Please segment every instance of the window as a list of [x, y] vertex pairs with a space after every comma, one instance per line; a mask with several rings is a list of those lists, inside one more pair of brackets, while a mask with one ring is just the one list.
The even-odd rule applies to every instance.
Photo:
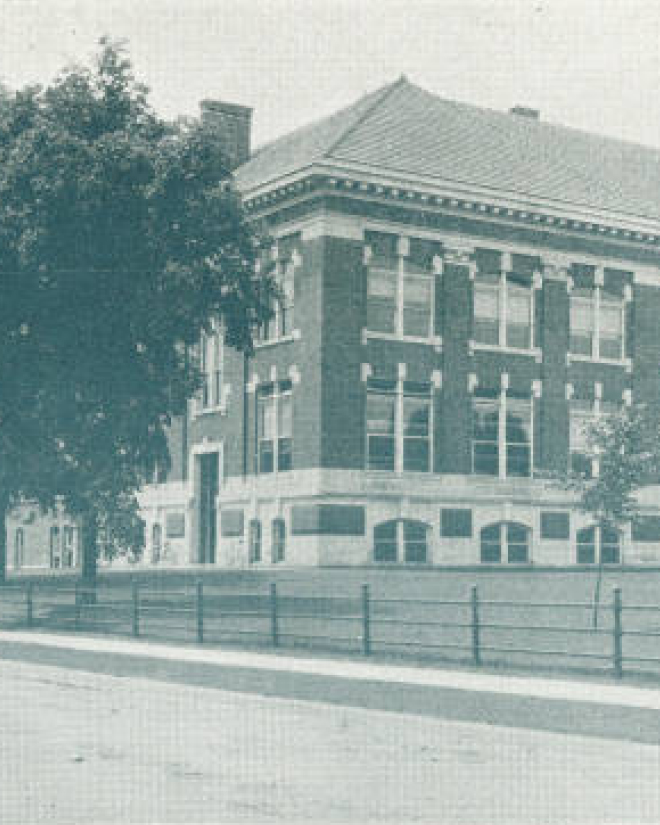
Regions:
[[292, 403], [291, 382], [287, 380], [259, 387], [257, 394], [257, 454], [256, 458], [257, 472], [261, 473], [282, 472], [292, 469]]
[[431, 468], [431, 407], [430, 384], [422, 383], [369, 379], [367, 386], [367, 469], [402, 472], [429, 472]]
[[258, 337], [262, 343], [275, 341], [292, 336], [294, 328], [295, 293], [295, 271], [297, 263], [297, 256], [294, 252], [289, 259], [277, 262], [274, 279], [279, 289], [279, 296], [274, 299], [271, 305], [272, 317], [262, 325]]
[[15, 532], [14, 553], [14, 568], [18, 570], [22, 567], [24, 560], [24, 532], [22, 528], [17, 528]]
[[474, 397], [473, 404], [473, 470], [474, 474], [498, 476], [499, 472], [499, 415], [500, 403], [498, 398], [480, 397]]
[[398, 274], [396, 270], [392, 271], [380, 269], [370, 269], [368, 274], [367, 309], [367, 326], [370, 331], [391, 334], [395, 334], [397, 327], [397, 296]]
[[50, 529], [50, 564], [51, 568], [57, 568], [61, 567], [61, 558], [60, 537], [59, 526], [53, 525]]
[[570, 405], [570, 468], [572, 473], [589, 478], [593, 478], [593, 456], [590, 449], [588, 436], [590, 428], [597, 419], [593, 401], [581, 399], [572, 399]]
[[261, 521], [254, 519], [250, 521], [249, 530], [249, 559], [250, 563], [259, 563], [262, 559], [262, 534]]
[[277, 518], [272, 521], [271, 551], [273, 563], [278, 563], [284, 561], [285, 557], [286, 541], [286, 529], [284, 520], [281, 518]]
[[422, 472], [430, 472], [430, 401], [428, 388], [424, 385], [416, 385], [404, 382], [403, 411], [403, 471]]
[[474, 289], [474, 321], [473, 336], [476, 344], [494, 347], [503, 347], [522, 350], [530, 350], [533, 345], [533, 317], [534, 307], [532, 277], [515, 273], [484, 271], [477, 274]]
[[591, 288], [574, 288], [570, 300], [570, 353], [584, 358], [621, 361], [624, 357], [624, 319], [625, 303], [624, 299], [600, 286]]
[[530, 477], [532, 470], [532, 398], [514, 397], [503, 392], [499, 393], [483, 391], [474, 395], [473, 402], [472, 465], [474, 474], [504, 477]]
[[396, 563], [400, 561], [409, 564], [422, 564], [428, 561], [428, 537], [429, 527], [426, 523], [417, 521], [400, 519], [386, 522], [374, 526], [374, 548], [373, 553], [374, 561], [378, 563]]
[[513, 522], [501, 522], [484, 527], [481, 531], [480, 537], [481, 541], [480, 553], [481, 563], [500, 563], [505, 560], [511, 564], [529, 563], [529, 542], [530, 530], [524, 525]]
[[472, 537], [472, 510], [468, 509], [463, 509], [443, 508], [441, 511], [441, 527], [440, 532], [443, 537], [466, 538]]
[[368, 469], [394, 471], [396, 459], [395, 453], [396, 433], [396, 411], [397, 403], [396, 382], [376, 381], [370, 380], [368, 384], [367, 405], [367, 439]]
[[616, 415], [620, 410], [620, 404], [594, 399], [571, 399], [570, 406], [570, 468], [572, 473], [588, 478], [595, 477], [597, 470], [596, 457], [590, 442], [590, 429], [602, 418], [611, 415]]
[[152, 563], [157, 564], [161, 561], [162, 551], [162, 527], [160, 523], [154, 523], [152, 527], [151, 544]]
[[62, 563], [64, 567], [72, 567], [74, 563], [76, 547], [76, 528], [71, 525], [67, 525], [63, 527], [63, 561]]
[[398, 555], [397, 529], [398, 525], [398, 521], [391, 521], [382, 524], [376, 525], [374, 529], [374, 561], [381, 563], [393, 563], [397, 561]]
[[578, 564], [595, 564], [599, 561], [604, 564], [616, 564], [620, 562], [620, 539], [618, 531], [614, 528], [606, 525], [594, 525], [577, 531], [576, 554]]
[[532, 438], [531, 431], [532, 424], [531, 417], [531, 399], [505, 398], [506, 416], [505, 436], [506, 440], [506, 462], [505, 475], [513, 477], [529, 477], [531, 473], [531, 442]]
[[368, 247], [372, 253], [367, 276], [367, 331], [375, 333], [395, 336], [400, 338], [431, 339], [434, 334], [434, 286], [435, 278], [431, 261], [426, 259], [421, 260], [399, 254], [397, 247], [403, 246], [395, 236], [380, 236], [382, 240], [375, 239], [373, 248]]
[[200, 343], [200, 368], [202, 375], [202, 386], [199, 398], [199, 409], [204, 410], [217, 409], [223, 405], [222, 380], [223, 346], [223, 335], [220, 329], [215, 324], [210, 332], [202, 332]]

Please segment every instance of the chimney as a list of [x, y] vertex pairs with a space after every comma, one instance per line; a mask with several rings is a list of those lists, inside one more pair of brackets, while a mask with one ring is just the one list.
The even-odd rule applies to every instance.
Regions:
[[230, 170], [233, 170], [248, 160], [250, 153], [251, 121], [252, 109], [244, 106], [213, 100], [205, 100], [200, 103], [202, 123], [215, 131], [221, 142], [229, 163]]
[[509, 113], [515, 115], [533, 120], [540, 120], [540, 111], [534, 108], [518, 105], [516, 105], [509, 110]]

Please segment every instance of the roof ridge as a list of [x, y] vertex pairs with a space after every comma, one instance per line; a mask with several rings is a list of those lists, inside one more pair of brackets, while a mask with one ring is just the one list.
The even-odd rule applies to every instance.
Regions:
[[342, 133], [325, 151], [321, 157], [327, 158], [331, 156], [346, 138], [365, 122], [373, 113], [392, 93], [397, 88], [404, 85], [410, 85], [407, 80], [406, 76], [402, 74], [397, 80], [383, 87], [376, 99], [362, 114], [359, 118], [345, 129]]

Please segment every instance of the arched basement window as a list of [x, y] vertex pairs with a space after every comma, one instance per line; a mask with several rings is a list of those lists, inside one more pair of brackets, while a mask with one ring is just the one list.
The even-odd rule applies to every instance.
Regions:
[[513, 564], [529, 563], [530, 529], [524, 525], [516, 522], [499, 522], [487, 526], [482, 529], [480, 535], [480, 557], [482, 563], [500, 563], [504, 561]]
[[615, 528], [605, 525], [593, 525], [577, 531], [576, 540], [576, 559], [578, 564], [596, 564], [599, 560], [604, 564], [616, 564], [620, 562], [620, 537], [618, 532]]

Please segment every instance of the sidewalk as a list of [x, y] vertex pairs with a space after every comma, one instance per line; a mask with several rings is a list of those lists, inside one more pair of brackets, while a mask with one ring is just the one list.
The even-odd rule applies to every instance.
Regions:
[[4, 658], [119, 675], [193, 684], [210, 688], [402, 712], [510, 726], [607, 737], [656, 744], [660, 743], [660, 688], [528, 676], [514, 676], [353, 661], [307, 658], [276, 653], [259, 653], [213, 648], [176, 646], [139, 640], [98, 638], [93, 636], [0, 631], [0, 661]]

